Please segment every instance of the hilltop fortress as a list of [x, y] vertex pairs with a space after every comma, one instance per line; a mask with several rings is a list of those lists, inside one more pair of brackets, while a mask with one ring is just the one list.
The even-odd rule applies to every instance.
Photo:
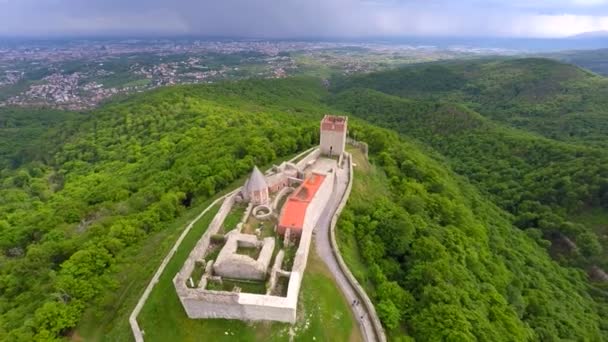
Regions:
[[313, 232], [322, 215], [332, 215], [331, 210], [326, 210], [330, 201], [343, 197], [337, 193], [337, 178], [345, 174], [343, 162], [347, 130], [347, 117], [326, 115], [320, 123], [320, 146], [294, 160], [273, 166], [265, 175], [255, 166], [247, 182], [225, 199], [207, 230], [190, 254], [182, 268], [173, 280], [179, 298], [189, 318], [216, 318], [250, 320], [268, 320], [295, 323], [298, 297], [306, 265]]

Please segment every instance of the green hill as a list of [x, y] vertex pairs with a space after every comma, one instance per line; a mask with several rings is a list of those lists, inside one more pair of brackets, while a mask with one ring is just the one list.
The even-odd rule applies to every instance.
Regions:
[[[78, 124], [78, 130], [49, 149], [55, 152], [52, 158], [35, 160], [16, 169], [4, 168], [0, 191], [0, 246], [2, 250], [0, 284], [0, 339], [19, 340], [44, 339], [67, 333], [78, 321], [83, 311], [91, 306], [106, 305], [114, 292], [122, 286], [130, 286], [129, 280], [117, 278], [126, 267], [134, 267], [128, 260], [146, 246], [146, 239], [167, 227], [187, 209], [204, 202], [250, 171], [254, 164], [261, 165], [306, 149], [318, 140], [317, 121], [321, 115], [302, 91], [306, 89], [313, 98], [321, 89], [319, 82], [292, 80], [286, 83], [254, 81], [210, 87], [180, 87], [163, 89], [104, 107], [91, 113]], [[278, 109], [291, 102], [291, 114]], [[62, 127], [68, 127], [75, 122], [67, 120]]]
[[560, 266], [550, 258], [541, 245], [546, 242], [539, 236], [512, 226], [512, 217], [495, 206], [463, 179], [456, 175], [440, 162], [428, 156], [417, 144], [398, 138], [389, 132], [364, 126], [356, 126], [357, 135], [371, 143], [370, 148], [379, 152], [372, 155], [372, 165], [367, 165], [364, 159], [358, 157], [353, 192], [338, 227], [340, 242], [346, 258], [361, 283], [365, 284], [392, 339], [407, 334], [419, 340], [505, 341], [572, 340], [585, 339], [599, 341], [606, 338], [606, 313], [601, 304], [593, 302], [584, 274], [575, 269]]
[[78, 113], [57, 110], [39, 109], [0, 108], [0, 168], [9, 167], [13, 168], [29, 161], [41, 159], [49, 160], [52, 153], [49, 149], [59, 145], [69, 135], [73, 133], [74, 127], [79, 121], [81, 117]]
[[608, 209], [608, 154], [602, 150], [564, 143], [544, 138], [490, 121], [473, 111], [463, 104], [453, 104], [439, 101], [402, 98], [367, 89], [347, 90], [330, 97], [328, 102], [345, 111], [379, 125], [391, 128], [405, 135], [416, 138], [432, 147], [446, 158], [452, 169], [465, 176], [487, 194], [497, 204], [515, 216], [513, 223], [532, 232], [540, 230], [546, 239], [555, 241], [562, 240], [566, 237], [576, 242], [579, 249], [568, 252], [567, 262], [590, 268], [597, 263], [604, 269], [608, 268], [608, 258], [603, 251], [608, 245], [601, 246], [599, 241], [604, 240], [589, 228], [571, 221], [571, 217], [582, 211], [591, 208]]
[[598, 49], [596, 50], [577, 50], [558, 52], [547, 54], [546, 57], [553, 58], [568, 63], [574, 64], [602, 75], [608, 76], [608, 49]]
[[402, 97], [437, 100], [458, 103], [466, 103], [469, 108], [489, 118], [554, 139], [585, 144], [607, 147], [605, 136], [608, 132], [607, 114], [608, 100], [608, 79], [591, 73], [570, 65], [546, 59], [530, 59], [460, 61], [417, 65], [400, 69], [349, 78], [339, 78], [333, 81], [333, 92], [356, 88], [367, 88]]
[[[16, 163], [1, 159], [0, 214], [0, 340], [22, 341], [90, 337], [90, 329], [97, 329], [95, 339], [118, 340], [130, 335], [126, 318], [151, 275], [188, 218], [193, 217], [213, 197], [229, 189], [256, 164], [263, 166], [306, 149], [318, 141], [318, 121], [327, 112], [351, 114], [351, 135], [369, 143], [371, 165], [358, 161], [355, 188], [339, 226], [339, 237], [349, 263], [370, 294], [383, 321], [393, 338], [480, 340], [604, 340], [608, 333], [605, 285], [588, 281], [583, 269], [593, 265], [605, 267], [606, 256], [596, 234], [575, 215], [589, 208], [603, 211], [608, 200], [608, 159], [602, 150], [541, 137], [531, 124], [523, 131], [504, 124], [509, 122], [478, 110], [480, 102], [473, 102], [469, 85], [519, 66], [540, 63], [546, 74], [567, 75], [565, 82], [605, 82], [583, 72], [565, 73], [540, 60], [459, 62], [410, 68], [334, 81], [331, 94], [318, 79], [255, 80], [200, 86], [185, 86], [165, 88], [108, 104], [92, 112], [74, 117], [68, 114], [55, 122], [49, 136], [33, 144], [53, 152], [43, 157], [36, 153]], [[576, 249], [555, 251], [548, 248], [557, 236], [573, 239]], [[23, 147], [10, 145], [0, 134], [3, 156], [18, 156]], [[15, 133], [17, 138], [27, 140], [28, 128], [42, 125], [34, 120]], [[603, 133], [596, 130], [568, 140], [594, 139]], [[543, 101], [552, 101], [560, 91], [549, 87]], [[600, 123], [604, 115], [599, 111], [589, 116]], [[164, 312], [162, 308], [148, 308], [147, 315]], [[529, 94], [513, 102], [526, 103]], [[563, 76], [550, 76], [557, 83]]]

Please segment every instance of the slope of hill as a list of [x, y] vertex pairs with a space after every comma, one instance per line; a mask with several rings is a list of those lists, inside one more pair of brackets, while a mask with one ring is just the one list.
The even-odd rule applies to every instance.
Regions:
[[[460, 83], [480, 68], [455, 63], [462, 70], [444, 74], [445, 65], [406, 70], [414, 80], [391, 77], [386, 87], [381, 73], [342, 81], [342, 93], [330, 95], [317, 79], [256, 80], [212, 85], [166, 88], [109, 104], [77, 120], [67, 119], [58, 127], [76, 127], [72, 134], [57, 134], [45, 141], [54, 152], [51, 159], [34, 156], [15, 168], [3, 167], [0, 190], [0, 340], [52, 340], [70, 335], [76, 325], [92, 326], [101, 322], [112, 331], [107, 336], [124, 336], [129, 333], [124, 314], [131, 309], [124, 297], [143, 288], [154, 268], [146, 254], [158, 248], [167, 230], [175, 231], [197, 207], [247, 173], [254, 164], [262, 165], [310, 147], [318, 141], [318, 121], [324, 112], [341, 110], [369, 121], [353, 118], [351, 134], [369, 143], [375, 176], [361, 176], [339, 227], [342, 242], [349, 243], [349, 253], [361, 255], [358, 274], [368, 288], [385, 325], [395, 337], [414, 336], [466, 340], [605, 339], [608, 323], [602, 288], [590, 286], [581, 270], [570, 266], [599, 262], [601, 247], [585, 227], [567, 222], [567, 215], [584, 204], [598, 209], [606, 200], [606, 160], [602, 151], [557, 142], [503, 126], [486, 114], [476, 112], [469, 102], [436, 101], [437, 95], [455, 100], [469, 93]], [[544, 237], [553, 232], [571, 236], [580, 247], [561, 265], [551, 260]], [[419, 89], [416, 83], [431, 78], [441, 79]], [[401, 91], [412, 100], [390, 95]], [[375, 128], [370, 122], [395, 130]]]
[[[533, 238], [564, 265], [578, 265], [592, 274], [598, 268], [608, 269], [608, 242], [599, 229], [575, 217], [584, 212], [605, 212], [608, 208], [608, 156], [603, 149], [556, 141], [503, 125], [501, 117], [477, 114], [472, 108], [480, 108], [481, 99], [490, 106], [509, 106], [510, 101], [517, 107], [536, 97], [528, 95], [537, 93], [536, 98], [544, 97], [544, 101], [552, 101], [562, 92], [548, 86], [544, 92], [533, 85], [521, 86], [521, 98], [507, 101], [497, 95], [505, 91], [488, 91], [477, 97], [477, 103], [463, 100], [467, 92], [465, 88], [444, 93], [440, 101], [432, 90], [425, 94], [408, 92], [412, 85], [400, 87], [397, 76], [384, 73], [355, 77], [351, 80], [343, 80], [336, 86], [337, 92], [328, 98], [327, 102], [349, 113], [415, 138], [429, 145], [442, 156], [454, 171], [465, 176], [499, 206], [514, 215], [510, 221]], [[497, 68], [508, 74], [517, 74], [513, 69], [541, 62], [546, 79], [562, 79], [573, 80], [587, 77], [584, 72], [556, 63], [558, 69], [552, 70], [549, 62], [524, 60], [475, 63], [468, 67], [467, 76], [479, 84], [481, 79], [488, 81]], [[591, 292], [598, 303], [607, 303], [606, 284], [599, 281], [592, 284]], [[578, 136], [576, 141], [593, 144], [599, 139], [605, 140], [605, 134], [597, 129], [594, 133]], [[535, 118], [535, 125], [523, 125], [530, 131], [552, 132], [544, 124], [549, 117]], [[607, 114], [604, 110], [582, 118], [605, 126]], [[498, 90], [518, 82], [500, 77]], [[591, 98], [586, 105], [602, 107], [595, 100]], [[413, 71], [405, 69], [404, 74], [408, 75]], [[565, 68], [568, 72], [560, 72], [558, 68]], [[444, 77], [444, 73], [437, 72], [438, 77]], [[461, 71], [464, 64], [456, 64]]]
[[464, 106], [421, 100], [404, 99], [370, 90], [356, 89], [342, 92], [332, 97], [329, 101], [339, 108], [374, 123], [391, 128], [427, 143], [447, 158], [454, 171], [466, 176], [488, 194], [501, 207], [516, 216], [514, 222], [522, 229], [540, 229], [548, 240], [559, 240], [567, 237], [577, 242], [578, 248], [569, 260], [580, 265], [590, 267], [598, 262], [604, 269], [608, 268], [608, 259], [603, 255], [598, 236], [585, 227], [569, 222], [568, 218], [582, 209], [591, 207], [608, 208], [608, 154], [600, 150], [558, 142], [499, 125], [490, 121]]
[[606, 315], [600, 303], [593, 303], [584, 275], [575, 269], [562, 267], [552, 261], [538, 244], [543, 242], [542, 238], [519, 230], [512, 225], [510, 216], [488, 201], [463, 179], [423, 152], [417, 144], [398, 138], [392, 132], [354, 124], [352, 128], [362, 140], [370, 142], [372, 166], [364, 158], [358, 158], [353, 192], [338, 227], [340, 242], [350, 266], [375, 300], [378, 313], [394, 339], [406, 333], [418, 340], [507, 341], [568, 340], [603, 340], [606, 336]]
[[[57, 151], [51, 160], [36, 160], [15, 170], [4, 168], [0, 196], [0, 247], [2, 251], [0, 281], [0, 339], [18, 340], [45, 339], [64, 334], [77, 323], [83, 310], [100, 303], [105, 293], [114, 291], [117, 285], [115, 276], [150, 234], [164, 229], [189, 207], [202, 202], [251, 170], [253, 164], [264, 165], [280, 156], [286, 156], [305, 149], [317, 140], [316, 120], [321, 114], [313, 107], [304, 108], [298, 101], [308, 100], [301, 88], [317, 94], [322, 87], [310, 86], [308, 81], [291, 80], [279, 83], [270, 81], [259, 84], [255, 81], [212, 87], [187, 87], [163, 89], [119, 103], [111, 104], [92, 113], [78, 125], [78, 131], [51, 148]], [[289, 102], [292, 95], [298, 98], [291, 107], [294, 112], [306, 109], [306, 113], [291, 115], [276, 109], [282, 102]]]
[[42, 159], [49, 160], [50, 152], [47, 148], [58, 145], [67, 136], [73, 132], [73, 127], [81, 118], [79, 114], [71, 112], [43, 109], [0, 108], [0, 168], [9, 167], [16, 167], [31, 160]]
[[570, 63], [608, 77], [608, 49], [598, 49], [596, 50], [577, 50], [558, 52], [547, 54], [544, 56], [559, 60], [563, 62]]
[[608, 79], [590, 73], [573, 66], [546, 59], [530, 59], [459, 61], [414, 66], [397, 70], [348, 78], [338, 78], [333, 83], [334, 92], [355, 88], [367, 88], [402, 97], [437, 100], [466, 103], [468, 107], [489, 118], [551, 138], [565, 141], [592, 144], [602, 147], [608, 146], [605, 137], [608, 133], [608, 114], [605, 109], [608, 105]]

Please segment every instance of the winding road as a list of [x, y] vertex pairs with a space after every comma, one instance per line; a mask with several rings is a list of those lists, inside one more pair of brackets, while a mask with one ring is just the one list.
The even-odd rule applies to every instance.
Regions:
[[[337, 181], [332, 196], [329, 200], [327, 205], [319, 219], [314, 230], [316, 251], [321, 258], [328, 267], [351, 307], [354, 316], [358, 323], [365, 341], [385, 341], [385, 337], [383, 332], [379, 334], [374, 326], [373, 316], [376, 312], [369, 312], [363, 302], [367, 299], [361, 298], [358, 292], [342, 269], [332, 248], [330, 232], [332, 219], [335, 213], [338, 208], [348, 186], [350, 168], [346, 166], [343, 168], [337, 168], [336, 177]], [[352, 305], [356, 300], [358, 304]]]

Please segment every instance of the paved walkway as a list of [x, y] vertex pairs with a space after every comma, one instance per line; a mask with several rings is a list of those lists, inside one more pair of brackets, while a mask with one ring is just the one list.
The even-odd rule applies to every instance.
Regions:
[[[351, 307], [353, 314], [358, 322], [365, 341], [377, 341], [377, 339], [370, 316], [357, 293], [339, 266], [330, 244], [330, 226], [333, 215], [337, 209], [348, 184], [348, 175], [349, 169], [345, 167], [344, 169], [337, 169], [336, 175], [338, 179], [335, 190], [324, 211], [320, 217], [315, 229], [315, 245], [318, 254], [330, 270], [339, 286], [345, 296], [348, 303]], [[356, 299], [360, 303], [357, 305], [351, 305]]]

